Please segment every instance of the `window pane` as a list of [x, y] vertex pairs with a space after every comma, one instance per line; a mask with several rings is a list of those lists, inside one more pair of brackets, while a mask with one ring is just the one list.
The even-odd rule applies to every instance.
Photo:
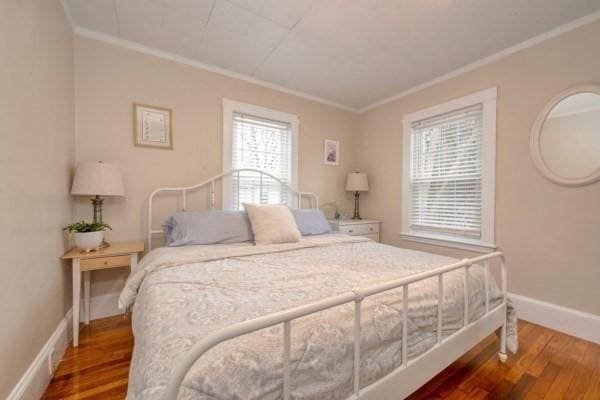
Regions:
[[[232, 169], [239, 169], [247, 168], [260, 170], [271, 174], [287, 184], [291, 184], [291, 125], [285, 122], [275, 121], [240, 113], [233, 113], [232, 152]], [[231, 198], [231, 209], [242, 209], [242, 202], [261, 203], [287, 203], [290, 196], [287, 190], [282, 190], [277, 182], [272, 179], [263, 178], [261, 191], [261, 179], [259, 174], [251, 172], [241, 172], [238, 180], [237, 174], [232, 177]]]
[[411, 195], [411, 227], [416, 229], [476, 238], [481, 238], [481, 196], [482, 174], [481, 156], [482, 146], [482, 104], [413, 123], [411, 135], [410, 185]]

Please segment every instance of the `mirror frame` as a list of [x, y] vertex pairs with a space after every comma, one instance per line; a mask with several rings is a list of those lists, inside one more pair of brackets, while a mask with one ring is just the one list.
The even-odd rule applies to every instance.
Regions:
[[594, 93], [600, 96], [600, 85], [580, 85], [563, 91], [552, 98], [542, 109], [538, 115], [531, 131], [530, 144], [530, 151], [531, 157], [539, 171], [548, 179], [555, 183], [566, 186], [580, 186], [590, 184], [600, 180], [600, 167], [586, 176], [578, 178], [569, 178], [561, 176], [553, 172], [548, 166], [544, 160], [541, 153], [540, 144], [542, 129], [547, 117], [553, 108], [560, 102], [570, 96], [582, 93]]

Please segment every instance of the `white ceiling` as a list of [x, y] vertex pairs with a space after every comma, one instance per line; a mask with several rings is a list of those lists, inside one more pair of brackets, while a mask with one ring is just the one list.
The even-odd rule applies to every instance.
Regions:
[[359, 109], [443, 75], [600, 9], [600, 0], [310, 0], [65, 0], [75, 27], [95, 31], [242, 74], [352, 108]]

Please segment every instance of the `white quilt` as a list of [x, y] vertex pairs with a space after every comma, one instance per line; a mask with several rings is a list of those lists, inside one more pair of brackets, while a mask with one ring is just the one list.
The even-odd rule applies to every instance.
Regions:
[[[456, 262], [452, 258], [379, 244], [364, 238], [341, 235], [325, 235], [302, 239], [299, 243], [257, 246], [245, 244], [159, 248], [149, 253], [132, 273], [120, 297], [120, 307], [133, 306], [133, 326], [135, 341], [127, 398], [131, 400], [160, 399], [164, 388], [176, 364], [191, 346], [209, 333], [232, 324], [347, 292], [356, 287], [366, 287]], [[282, 325], [225, 342], [210, 350], [196, 363], [185, 379], [179, 399], [282, 399]], [[351, 394], [353, 367], [353, 303], [297, 320], [292, 323], [291, 386], [293, 399], [345, 399]], [[362, 331], [361, 386], [366, 386], [387, 374], [401, 364], [402, 314], [402, 290], [398, 289], [363, 300]], [[409, 359], [422, 353], [436, 343], [437, 311], [437, 278], [409, 285], [408, 339]], [[443, 332], [446, 337], [463, 325], [463, 270], [445, 274]], [[470, 270], [469, 320], [473, 321], [483, 315], [485, 296], [482, 267], [475, 266]], [[516, 320], [511, 308], [508, 331], [509, 349], [516, 350]], [[490, 285], [492, 304], [500, 304], [501, 298], [496, 283]]]

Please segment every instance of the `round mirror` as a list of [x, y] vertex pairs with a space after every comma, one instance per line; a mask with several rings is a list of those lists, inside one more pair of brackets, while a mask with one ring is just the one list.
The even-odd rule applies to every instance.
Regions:
[[554, 182], [565, 185], [579, 185], [588, 184], [600, 179], [600, 86], [582, 86], [567, 90], [554, 98], [541, 111], [532, 130], [531, 143], [531, 149], [532, 157], [537, 166], [546, 177]]

